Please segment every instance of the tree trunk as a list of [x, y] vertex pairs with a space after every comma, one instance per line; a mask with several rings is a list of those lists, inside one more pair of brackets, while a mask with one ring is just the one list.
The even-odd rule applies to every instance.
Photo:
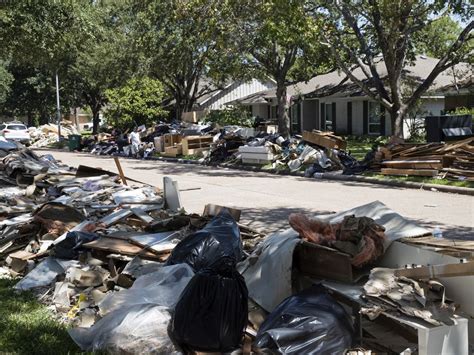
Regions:
[[287, 94], [287, 90], [285, 84], [279, 81], [277, 84], [276, 97], [277, 95], [277, 113], [278, 119], [279, 133], [286, 139], [290, 137], [290, 122], [288, 113]]
[[75, 106], [74, 111], [74, 122], [75, 126], [78, 131], [80, 130], [78, 114], [77, 106], [76, 108]]
[[393, 135], [400, 138], [403, 138], [403, 122], [406, 114], [406, 110], [399, 109], [394, 106], [390, 111], [391, 120], [392, 134]]
[[27, 114], [27, 123], [28, 127], [30, 127], [34, 125], [34, 117], [31, 111], [28, 111]]
[[97, 134], [99, 129], [100, 120], [99, 115], [100, 109], [94, 106], [91, 106], [93, 117], [93, 134]]

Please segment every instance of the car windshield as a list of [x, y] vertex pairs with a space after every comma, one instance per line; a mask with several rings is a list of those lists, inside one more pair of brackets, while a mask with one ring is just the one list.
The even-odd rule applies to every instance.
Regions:
[[12, 130], [17, 130], [15, 131], [24, 130], [28, 129], [25, 127], [27, 126], [22, 125], [9, 125], [8, 124], [7, 129]]

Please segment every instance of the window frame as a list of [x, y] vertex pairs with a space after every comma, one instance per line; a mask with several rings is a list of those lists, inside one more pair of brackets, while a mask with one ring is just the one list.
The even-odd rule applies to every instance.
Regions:
[[[371, 101], [369, 101], [368, 104], [367, 130], [367, 134], [370, 135], [379, 135], [381, 134], [382, 126], [382, 114], [381, 112], [379, 103]], [[376, 131], [372, 131], [370, 127], [377, 126], [378, 126], [378, 130]], [[370, 121], [374, 119], [378, 119], [377, 122], [372, 122]]]

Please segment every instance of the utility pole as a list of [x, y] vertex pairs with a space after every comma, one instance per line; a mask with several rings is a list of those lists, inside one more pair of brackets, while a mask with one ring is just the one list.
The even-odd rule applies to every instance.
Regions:
[[58, 143], [61, 139], [61, 119], [60, 106], [59, 87], [59, 82], [57, 70], [56, 71], [56, 88], [57, 114], [58, 135]]

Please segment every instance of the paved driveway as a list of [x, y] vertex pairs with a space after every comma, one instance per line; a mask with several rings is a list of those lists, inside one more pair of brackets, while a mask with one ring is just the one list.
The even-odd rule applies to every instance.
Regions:
[[[414, 220], [429, 228], [439, 225], [446, 236], [468, 238], [474, 239], [474, 197], [462, 195], [351, 182], [342, 182], [319, 180], [288, 176], [281, 176], [236, 170], [142, 160], [120, 159], [126, 176], [161, 187], [163, 176], [169, 176], [178, 181], [180, 189], [200, 188], [199, 190], [183, 191], [181, 195], [183, 204], [187, 211], [201, 213], [205, 204], [212, 203], [243, 209], [242, 221], [258, 229], [272, 231], [287, 227], [288, 215], [293, 212], [303, 212], [309, 214], [334, 212], [343, 210], [378, 200], [404, 216]], [[76, 167], [81, 164], [117, 172], [113, 158], [106, 156], [95, 156], [79, 153], [39, 150], [39, 154], [49, 154], [69, 165]]]

